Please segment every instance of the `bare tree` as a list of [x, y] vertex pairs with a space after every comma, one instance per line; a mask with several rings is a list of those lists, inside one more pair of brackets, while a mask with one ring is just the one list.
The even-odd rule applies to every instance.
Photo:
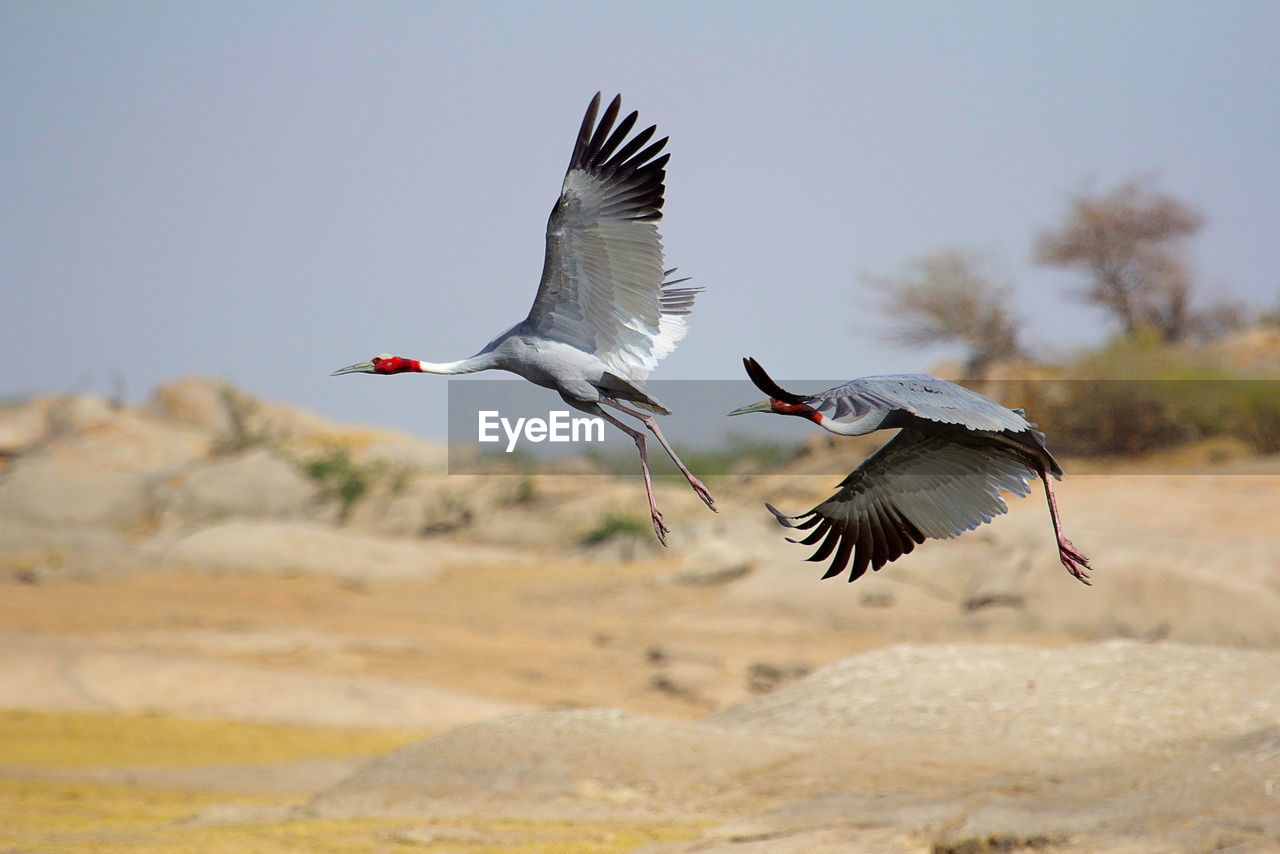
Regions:
[[1260, 324], [1265, 322], [1263, 314], [1250, 309], [1245, 303], [1228, 297], [1218, 297], [1203, 308], [1194, 312], [1188, 324], [1187, 337], [1200, 342], [1205, 342], [1219, 339], [1248, 326], [1253, 322]]
[[1132, 179], [1109, 193], [1074, 196], [1066, 219], [1060, 226], [1042, 231], [1036, 242], [1036, 258], [1043, 264], [1085, 270], [1091, 281], [1080, 293], [1081, 299], [1104, 307], [1117, 317], [1125, 334], [1131, 336], [1144, 328], [1154, 328], [1165, 342], [1183, 340], [1192, 329], [1192, 277], [1183, 249], [1184, 239], [1196, 233], [1204, 221], [1199, 212], [1174, 197], [1153, 191], [1145, 179]]
[[989, 260], [972, 252], [956, 249], [944, 249], [908, 262], [903, 272], [884, 276], [862, 275], [863, 284], [880, 294], [880, 310], [892, 323], [882, 336], [887, 342], [903, 346], [926, 346], [938, 344], [960, 344], [966, 349], [966, 374], [973, 379], [983, 379], [992, 362], [1022, 353], [1017, 341], [1016, 323], [1010, 308], [1011, 288], [991, 274]]

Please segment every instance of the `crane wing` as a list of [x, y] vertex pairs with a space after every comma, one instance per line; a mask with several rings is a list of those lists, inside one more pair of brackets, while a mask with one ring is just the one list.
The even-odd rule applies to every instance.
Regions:
[[824, 578], [834, 577], [852, 565], [850, 582], [862, 576], [869, 566], [875, 571], [912, 550], [927, 538], [949, 539], [1007, 512], [1001, 490], [1024, 496], [1029, 492], [1028, 482], [1037, 475], [1025, 464], [1001, 451], [960, 445], [906, 428], [850, 472], [833, 496], [807, 512], [791, 517], [766, 504], [784, 526], [810, 531], [799, 543], [818, 546], [810, 561], [832, 560]]
[[901, 374], [859, 378], [821, 393], [808, 400], [810, 406], [835, 421], [855, 420], [874, 410], [900, 410], [933, 422], [960, 425], [972, 430], [1021, 432], [1034, 427], [1019, 410], [1012, 410], [976, 392], [948, 381], [921, 374]]
[[627, 139], [638, 118], [633, 111], [614, 127], [620, 107], [620, 96], [614, 98], [596, 124], [601, 95], [597, 92], [584, 117], [560, 195], [548, 221], [544, 267], [540, 287], [523, 327], [533, 333], [595, 353], [616, 375], [630, 381], [642, 382], [658, 361], [672, 351], [687, 332], [685, 321], [699, 288], [677, 288], [678, 281], [665, 281], [661, 240], [657, 225], [663, 205], [665, 169], [670, 154], [661, 154], [666, 137], [645, 147], [657, 128], [652, 125]]

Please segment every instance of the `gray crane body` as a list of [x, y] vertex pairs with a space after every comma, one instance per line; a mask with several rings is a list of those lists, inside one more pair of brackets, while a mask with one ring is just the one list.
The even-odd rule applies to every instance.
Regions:
[[583, 412], [599, 416], [601, 402], [608, 399], [627, 401], [659, 414], [669, 414], [669, 411], [635, 384], [615, 375], [603, 360], [575, 345], [542, 337], [527, 330], [525, 322], [521, 322], [493, 340], [481, 352], [459, 363], [467, 368], [456, 372], [461, 373], [495, 369], [513, 373], [536, 385], [556, 391], [566, 403]]
[[1060, 480], [1064, 472], [1046, 446], [1043, 435], [1021, 410], [1007, 408], [985, 396], [952, 382], [921, 374], [895, 374], [860, 378], [813, 396], [811, 404], [816, 411], [830, 415], [819, 422], [824, 429], [840, 435], [864, 435], [877, 430], [904, 428], [973, 448], [989, 448], [1024, 458], [1031, 455], [1052, 476]]

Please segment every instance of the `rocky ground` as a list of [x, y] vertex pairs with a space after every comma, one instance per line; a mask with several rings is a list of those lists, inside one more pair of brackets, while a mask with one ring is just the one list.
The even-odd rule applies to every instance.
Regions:
[[1141, 852], [1280, 850], [1280, 463], [1264, 457], [1181, 475], [1097, 474], [1070, 476], [1058, 488], [1069, 533], [1097, 566], [1093, 589], [1076, 584], [1055, 561], [1043, 499], [1015, 500], [1008, 516], [952, 542], [930, 542], [893, 567], [853, 584], [827, 580], [763, 513], [762, 499], [799, 510], [834, 485], [822, 447], [779, 474], [714, 478], [722, 513], [713, 515], [679, 482], [657, 484], [673, 536], [667, 552], [630, 528], [586, 546], [610, 515], [634, 516], [644, 505], [635, 478], [445, 474], [443, 448], [385, 431], [341, 425], [244, 396], [209, 380], [169, 384], [136, 410], [91, 397], [35, 399], [0, 409], [0, 706], [0, 828], [0, 850], [43, 852], [182, 850], [803, 852], [1044, 850]]

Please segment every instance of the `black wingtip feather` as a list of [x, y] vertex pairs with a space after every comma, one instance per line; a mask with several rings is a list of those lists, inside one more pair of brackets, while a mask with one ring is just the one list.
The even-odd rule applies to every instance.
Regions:
[[616, 168], [622, 165], [655, 134], [657, 129], [657, 125], [651, 125], [638, 133], [624, 145], [603, 165], [609, 168]]
[[586, 171], [605, 186], [619, 191], [602, 213], [616, 219], [638, 221], [660, 221], [664, 197], [665, 166], [669, 158], [657, 156], [667, 142], [666, 137], [640, 150], [656, 131], [656, 125], [641, 131], [629, 140], [625, 139], [638, 120], [638, 113], [632, 111], [615, 127], [621, 107], [621, 95], [615, 96], [601, 113], [600, 106], [602, 95], [598, 92], [589, 105], [577, 138], [569, 169]]
[[865, 556], [869, 552], [862, 544], [862, 534], [863, 526], [855, 519], [845, 531], [845, 537], [849, 541], [852, 558], [852, 563], [847, 581], [851, 583], [864, 575], [868, 565], [868, 561]]
[[593, 149], [589, 165], [597, 166], [609, 160], [613, 152], [626, 137], [638, 119], [638, 112], [633, 111], [622, 120], [607, 140], [597, 148]]
[[862, 576], [870, 565], [873, 547], [870, 526], [865, 524], [860, 524], [856, 533], [856, 548], [850, 581]]
[[840, 540], [838, 548], [828, 570], [828, 575], [833, 577], [843, 572], [849, 561], [850, 555], [854, 546], [853, 540], [847, 536], [842, 536]]
[[899, 526], [899, 530], [910, 540], [905, 549], [904, 554], [910, 553], [914, 548], [914, 544], [923, 544], [927, 538], [917, 525], [908, 518], [902, 510], [895, 505], [888, 505], [895, 515]]
[[822, 542], [817, 549], [807, 560], [811, 562], [821, 562], [826, 560], [832, 553], [841, 540], [841, 529], [833, 526], [827, 536]]
[[793, 523], [793, 519], [797, 518], [784, 513], [766, 501], [765, 506], [774, 516], [779, 523], [786, 527], [792, 528], [796, 527]]
[[889, 549], [886, 536], [882, 526], [883, 522], [874, 505], [865, 516], [867, 524], [870, 529], [872, 543], [871, 558], [872, 569], [877, 571], [888, 562], [887, 553]]
[[827, 531], [832, 525], [831, 520], [823, 520], [823, 522], [815, 527], [808, 535], [802, 539], [792, 541], [807, 546], [816, 544], [825, 535]]
[[[660, 152], [669, 141], [669, 137], [664, 137], [650, 145], [638, 154], [616, 167], [621, 170], [634, 170], [638, 173], [654, 165], [647, 162]], [[665, 165], [666, 160], [662, 160], [660, 165]]]
[[586, 162], [593, 161], [605, 142], [615, 122], [621, 106], [621, 97], [619, 93], [609, 104], [601, 117], [598, 125], [588, 144]]
[[587, 149], [598, 112], [602, 93], [597, 91], [589, 104], [578, 133], [570, 163], [570, 169], [580, 163]]
[[770, 397], [786, 403], [795, 404], [805, 403], [808, 398], [785, 391], [773, 381], [758, 362], [753, 357], [744, 357], [743, 361], [745, 369], [750, 379], [759, 389]]

